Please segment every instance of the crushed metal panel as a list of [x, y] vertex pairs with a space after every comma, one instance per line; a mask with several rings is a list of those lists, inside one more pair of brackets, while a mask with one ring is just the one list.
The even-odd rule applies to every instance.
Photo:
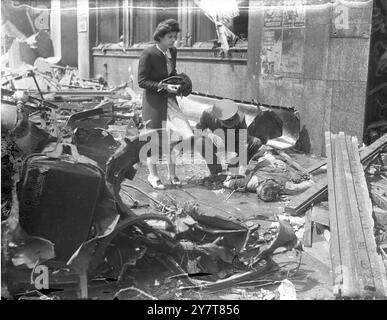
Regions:
[[71, 158], [52, 158], [36, 155], [26, 159], [19, 188], [20, 210], [20, 225], [29, 235], [41, 237], [52, 241], [55, 245], [55, 252], [59, 261], [66, 261], [83, 242], [87, 239], [91, 226], [96, 206], [103, 186], [102, 174], [96, 166], [76, 162]]

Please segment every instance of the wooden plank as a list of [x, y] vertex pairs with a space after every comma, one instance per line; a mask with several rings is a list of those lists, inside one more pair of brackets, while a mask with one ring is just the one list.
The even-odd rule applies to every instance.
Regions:
[[333, 164], [335, 160], [335, 146], [334, 142], [335, 136], [329, 132], [325, 132], [326, 147], [327, 153], [327, 161], [328, 165], [327, 169], [328, 185], [328, 196], [329, 200], [328, 204], [329, 208], [330, 226], [330, 253], [331, 257], [332, 265], [334, 288], [334, 294], [337, 295], [339, 294], [338, 290], [339, 286], [342, 282], [342, 270], [341, 255], [339, 243], [340, 239], [338, 230], [339, 230], [337, 218], [337, 211], [336, 192], [334, 180], [335, 174], [335, 168]]
[[[368, 215], [372, 220], [372, 205], [369, 196], [363, 168], [360, 161], [357, 139], [355, 140], [357, 145], [353, 146], [352, 140], [350, 136], [347, 137], [348, 152], [354, 181], [354, 187], [357, 200], [358, 210], [357, 214], [354, 218], [359, 225], [360, 232], [355, 235], [357, 239], [357, 250], [359, 251], [361, 259], [359, 262], [360, 268], [365, 280], [363, 285], [364, 295], [368, 295], [367, 291], [376, 292], [376, 287], [372, 265], [370, 259], [369, 245], [367, 243], [370, 239], [374, 241], [373, 228], [369, 225], [365, 224], [364, 215]], [[375, 252], [376, 254], [376, 247]]]
[[387, 275], [381, 258], [378, 254], [373, 231], [374, 222], [372, 216], [372, 203], [369, 194], [363, 168], [360, 162], [360, 158], [357, 147], [358, 142], [356, 137], [351, 137], [352, 149], [351, 156], [353, 156], [353, 160], [352, 164], [353, 168], [355, 183], [356, 194], [358, 199], [359, 211], [359, 220], [362, 226], [364, 238], [364, 245], [367, 252], [370, 265], [370, 271], [374, 279], [374, 287], [366, 288], [372, 292], [368, 292], [376, 297], [387, 297]]
[[335, 155], [336, 155], [334, 164], [335, 168], [335, 174], [334, 178], [337, 209], [337, 215], [336, 213], [338, 224], [339, 241], [342, 269], [342, 281], [339, 292], [341, 297], [347, 297], [354, 298], [358, 297], [360, 290], [358, 284], [359, 284], [356, 269], [356, 260], [353, 255], [352, 240], [350, 234], [351, 225], [347, 225], [351, 222], [348, 218], [348, 213], [350, 209], [349, 205], [348, 192], [346, 187], [344, 163], [344, 158], [343, 153], [347, 150], [343, 150], [343, 147], [340, 142], [340, 136], [337, 136], [335, 140]]
[[344, 132], [339, 132], [339, 138], [340, 146], [342, 151], [343, 159], [342, 163], [344, 170], [345, 188], [346, 200], [348, 204], [347, 211], [344, 212], [347, 222], [347, 226], [349, 237], [349, 245], [351, 254], [352, 280], [355, 281], [358, 292], [356, 294], [364, 298], [364, 288], [369, 288], [374, 287], [374, 283], [369, 259], [367, 250], [365, 246], [365, 241], [359, 212], [360, 208], [359, 200], [355, 188], [354, 174], [352, 168], [355, 163], [352, 158], [353, 154], [352, 145], [350, 140], [348, 141], [349, 136], [345, 136]]
[[362, 163], [366, 162], [368, 160], [381, 151], [380, 149], [386, 147], [387, 145], [387, 133], [382, 136], [382, 137], [378, 139], [370, 145], [368, 146], [364, 149], [360, 151], [360, 158]]
[[314, 202], [326, 195], [327, 187], [327, 182], [326, 177], [320, 181], [301, 194], [294, 197], [292, 199], [289, 203], [284, 209], [285, 212], [293, 215], [297, 215], [303, 212], [309, 208]]
[[[303, 193], [292, 199], [289, 204], [285, 207], [284, 211], [292, 215], [296, 215], [302, 213], [311, 206], [314, 202], [325, 194], [328, 190], [327, 185], [327, 180], [325, 176], [323, 179]], [[387, 146], [387, 134], [385, 134], [369, 146], [368, 146], [363, 150], [361, 152], [361, 159], [362, 163], [367, 161], [380, 151], [382, 148]]]
[[306, 212], [305, 217], [305, 221], [303, 239], [303, 245], [306, 247], [312, 247], [313, 237], [312, 239], [313, 233], [313, 223], [311, 218], [312, 214], [313, 208], [312, 208]]
[[[359, 226], [356, 230], [360, 230], [356, 234], [354, 229], [353, 232], [357, 246], [356, 248], [359, 252], [360, 258], [358, 262], [363, 278], [363, 286], [362, 290], [364, 291], [363, 295], [367, 296], [369, 295], [368, 291], [375, 292], [376, 290], [376, 286], [370, 258], [369, 246], [366, 245], [369, 240], [368, 238], [374, 239], [373, 228], [371, 228], [371, 233], [367, 232], [368, 226], [364, 224], [364, 214], [368, 215], [372, 218], [372, 205], [369, 196], [363, 168], [361, 164], [357, 144], [357, 138], [355, 148], [353, 146], [351, 136], [346, 136], [347, 142], [349, 159], [353, 178], [354, 194], [356, 195], [357, 207], [358, 210], [353, 218]], [[364, 177], [363, 182], [360, 176]]]
[[371, 297], [382, 298], [387, 296], [386, 274], [381, 257], [377, 254], [375, 239], [373, 233], [372, 204], [369, 195], [363, 167], [360, 160], [357, 138], [347, 136], [341, 131], [337, 137], [326, 132], [326, 143], [328, 167], [328, 183], [330, 226], [331, 233], [330, 247], [335, 287], [335, 293], [341, 297], [352, 298], [360, 297], [364, 298]]
[[318, 206], [314, 206], [313, 209], [311, 218], [314, 223], [317, 223], [322, 225], [328, 227], [330, 226], [329, 209], [327, 208], [323, 208]]

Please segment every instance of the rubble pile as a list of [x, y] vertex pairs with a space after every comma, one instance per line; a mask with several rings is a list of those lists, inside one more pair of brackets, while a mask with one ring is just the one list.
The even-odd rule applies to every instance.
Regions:
[[[148, 141], [143, 139], [140, 98], [127, 83], [112, 88], [102, 76], [91, 79], [80, 79], [77, 69], [59, 65], [50, 51], [50, 39], [42, 32], [30, 38], [13, 42], [10, 50], [21, 52], [20, 59], [6, 62], [9, 68], [2, 71], [2, 279], [2, 296], [15, 299], [39, 299], [104, 298], [131, 299], [188, 299], [192, 293], [200, 295], [222, 292], [224, 298], [261, 299], [297, 299], [299, 291], [291, 281], [298, 276], [304, 250], [314, 246], [314, 237], [321, 234], [332, 247], [339, 231], [332, 220], [335, 216], [332, 205], [340, 192], [329, 187], [341, 183], [350, 188], [350, 181], [362, 179], [363, 170], [348, 170], [363, 165], [369, 189], [363, 184], [363, 200], [368, 201], [368, 189], [372, 199], [376, 249], [372, 254], [382, 258], [387, 269], [387, 134], [360, 152], [360, 159], [346, 159], [359, 151], [357, 143], [350, 155], [342, 154], [344, 160], [338, 163], [333, 159], [323, 160], [306, 170], [278, 147], [278, 143], [262, 149], [250, 163], [244, 176], [221, 175], [202, 178], [194, 177], [187, 178], [187, 186], [200, 188], [214, 198], [207, 202], [194, 196], [188, 189], [181, 188], [177, 197], [168, 192], [153, 193], [133, 183], [138, 170], [140, 148]], [[236, 197], [249, 192], [253, 194], [250, 211], [235, 213]], [[288, 121], [295, 124], [292, 132], [277, 131], [274, 137], [268, 136], [266, 143], [276, 137], [290, 137], [291, 145], [297, 143], [300, 121]], [[298, 258], [296, 265], [286, 267], [280, 262], [290, 251]], [[252, 125], [250, 133], [261, 132], [267, 115]], [[226, 193], [227, 188], [232, 190], [222, 202], [223, 207], [217, 206], [216, 197]], [[330, 170], [337, 164], [344, 174], [334, 176]], [[38, 275], [45, 270], [50, 286]], [[256, 212], [260, 208], [267, 211], [262, 216]], [[354, 213], [356, 208], [352, 207], [344, 214]], [[320, 177], [314, 174], [319, 170], [324, 172]], [[289, 110], [278, 110], [288, 116]], [[331, 248], [332, 265], [335, 257]], [[181, 195], [190, 195], [189, 201]]]
[[[94, 108], [58, 116], [58, 109], [40, 105], [41, 110], [29, 102], [29, 96], [17, 92], [7, 98], [7, 102], [13, 105], [21, 118], [2, 138], [4, 165], [7, 174], [2, 176], [6, 184], [2, 191], [8, 193], [2, 198], [3, 258], [3, 275], [7, 285], [2, 291], [12, 298], [31, 299], [89, 298], [92, 291], [110, 290], [114, 297], [122, 299], [163, 298], [184, 299], [189, 291], [204, 294], [227, 291], [226, 297], [236, 292], [247, 299], [294, 299], [289, 271], [283, 275], [275, 257], [293, 249], [300, 256], [305, 245], [310, 213], [315, 226], [320, 225], [321, 233], [329, 228], [316, 218], [318, 205], [315, 201], [312, 213], [307, 212], [305, 217], [286, 214], [273, 215], [275, 222], [264, 225], [257, 221], [242, 221], [215, 207], [209, 212], [200, 200], [182, 201], [168, 194], [152, 194], [130, 183], [135, 175], [139, 149], [142, 145], [138, 130], [141, 124], [134, 112], [127, 125], [115, 124], [114, 129], [121, 128], [123, 139], [115, 139], [108, 126], [98, 127], [102, 120], [98, 117], [116, 104], [113, 99], [103, 100]], [[65, 214], [58, 215], [55, 227], [52, 215], [42, 215], [52, 204], [46, 199], [53, 198], [63, 202], [63, 192], [71, 195], [65, 201], [70, 202], [75, 180], [71, 180], [70, 173], [76, 171], [75, 179], [81, 175], [82, 166], [100, 182], [82, 186], [82, 191], [97, 185], [94, 199], [85, 192], [74, 192], [74, 197], [94, 206], [87, 219], [76, 222], [85, 229], [73, 230]], [[43, 294], [35, 290], [30, 279], [40, 264], [49, 267], [49, 278], [59, 293]], [[210, 190], [224, 189], [225, 176], [194, 180], [188, 182]], [[60, 173], [66, 167], [68, 172], [60, 191], [51, 186], [49, 197], [45, 195], [49, 189], [42, 187], [50, 182], [49, 177]], [[368, 176], [383, 177], [382, 152], [378, 159], [374, 158], [367, 170]], [[145, 274], [154, 273], [155, 264], [161, 274], [166, 273], [165, 281], [156, 280], [151, 284], [139, 281]], [[386, 231], [377, 222], [376, 227], [378, 245], [383, 248], [382, 232]], [[133, 197], [133, 190], [142, 194], [150, 201], [145, 204]], [[26, 134], [17, 134], [20, 123], [24, 123]], [[62, 125], [54, 130], [50, 129], [59, 118]], [[384, 208], [373, 211], [379, 218]], [[31, 128], [36, 128], [37, 134], [30, 135]], [[135, 209], [147, 209], [140, 214]], [[72, 239], [61, 244], [60, 239]], [[384, 196], [379, 186], [378, 195]], [[42, 122], [42, 113], [48, 120]], [[38, 178], [50, 172], [45, 179]], [[29, 189], [33, 183], [38, 186]], [[76, 206], [70, 212], [80, 209]]]
[[[79, 246], [87, 240], [111, 232], [119, 219], [113, 193], [109, 191], [104, 176], [107, 159], [119, 148], [122, 137], [134, 135], [141, 126], [141, 112], [140, 97], [125, 83], [116, 87], [109, 86], [105, 79], [99, 75], [94, 79], [81, 79], [76, 68], [60, 65], [49, 49], [51, 42], [47, 33], [40, 32], [27, 39], [14, 39], [7, 55], [2, 58], [2, 104], [1, 109], [2, 131], [2, 270], [5, 281], [2, 291], [11, 297], [18, 293], [20, 288], [24, 294], [31, 285], [30, 281], [23, 282], [17, 273], [27, 271], [32, 274], [46, 259], [51, 273], [60, 270], [67, 270], [66, 263]], [[109, 126], [120, 126], [123, 130], [116, 141], [109, 131]], [[80, 229], [74, 230], [76, 210], [84, 214], [78, 222]], [[65, 268], [52, 267], [49, 262], [55, 257], [54, 261], [60, 261]], [[73, 186], [85, 183], [77, 192]], [[49, 213], [58, 212], [57, 219]], [[75, 204], [72, 210], [68, 203]], [[32, 53], [26, 59], [26, 52]]]
[[387, 195], [386, 154], [387, 149], [385, 147], [370, 164], [366, 170], [366, 175], [368, 186], [373, 204], [374, 231], [376, 243], [384, 260], [384, 264], [387, 271], [387, 199]]
[[[297, 244], [296, 237], [290, 226], [283, 222], [271, 229], [270, 237], [256, 224], [248, 225], [221, 215], [210, 219], [201, 212], [201, 206], [197, 203], [179, 202], [169, 198], [153, 199], [152, 213], [136, 216], [118, 193], [128, 187], [121, 183], [125, 177], [129, 177], [138, 161], [139, 139], [128, 136], [121, 142], [114, 139], [107, 129], [90, 127], [95, 119], [86, 125], [82, 121], [113, 102], [104, 100], [97, 108], [72, 114], [58, 130], [59, 134], [55, 136], [49, 125], [43, 126], [32, 119], [40, 113], [29, 116], [28, 111], [36, 106], [18, 101], [15, 107], [28, 123], [24, 132], [36, 128], [39, 133], [31, 138], [29, 133], [17, 136], [22, 140], [15, 139], [17, 126], [2, 136], [6, 151], [2, 154], [13, 161], [3, 161], [3, 165], [8, 165], [9, 175], [2, 176], [8, 183], [8, 195], [4, 199], [2, 214], [3, 242], [3, 274], [8, 286], [3, 292], [9, 292], [10, 297], [26, 299], [38, 298], [28, 292], [34, 288], [30, 280], [40, 263], [49, 267], [50, 279], [58, 290], [66, 291], [63, 286], [72, 284], [72, 290], [79, 285], [78, 297], [87, 298], [89, 289], [97, 279], [114, 279], [117, 292], [122, 289], [122, 284], [132, 280], [132, 274], [138, 265], [138, 270], [146, 270], [144, 264], [153, 265], [156, 260], [178, 278], [174, 292], [178, 298], [177, 290], [213, 290], [217, 288], [229, 288], [237, 283], [255, 279], [273, 268], [275, 264], [271, 257], [276, 248], [285, 246], [292, 250]], [[74, 224], [74, 217], [65, 216], [78, 209], [78, 203], [71, 209], [67, 205], [74, 196], [81, 203], [91, 203], [91, 193], [81, 192], [86, 190], [87, 178], [81, 178], [81, 167], [93, 169], [92, 175], [99, 186], [92, 194], [101, 194], [94, 199], [95, 210], [86, 209], [90, 217], [85, 220], [85, 214], [77, 223], [82, 229], [75, 230], [70, 226]], [[51, 200], [59, 202], [59, 206], [70, 211], [66, 214], [56, 208], [56, 222], [52, 214], [44, 215], [44, 211], [53, 209]], [[32, 144], [25, 141], [38, 140], [43, 132], [49, 135], [44, 144]], [[76, 172], [74, 179], [82, 179], [76, 190], [70, 172]], [[55, 180], [50, 181], [49, 176], [61, 180], [60, 190], [55, 190]], [[38, 295], [39, 299], [58, 298], [56, 294]], [[67, 170], [66, 179], [60, 178], [61, 170]], [[23, 101], [28, 101], [28, 96], [23, 96]], [[88, 187], [97, 186], [94, 181]], [[279, 237], [281, 229], [285, 237]], [[97, 245], [98, 250], [89, 251]], [[11, 143], [18, 151], [10, 148]], [[234, 279], [236, 273], [240, 279]]]
[[[306, 170], [284, 153], [267, 150], [260, 158], [275, 164], [278, 168], [267, 170], [265, 162], [255, 159], [249, 167], [267, 174], [278, 175], [278, 169], [283, 169], [287, 180], [301, 183], [307, 179], [314, 181], [311, 188], [297, 196], [282, 197], [277, 201], [285, 210], [280, 214], [276, 213], [250, 221], [238, 218], [214, 205], [210, 206], [199, 199], [183, 200], [168, 193], [153, 194], [131, 183], [138, 169], [139, 151], [147, 140], [141, 139], [141, 120], [138, 99], [88, 94], [94, 101], [80, 102], [79, 90], [69, 90], [79, 101], [70, 103], [37, 98], [38, 90], [27, 92], [3, 88], [2, 123], [3, 130], [2, 141], [2, 232], [2, 269], [4, 282], [3, 295], [18, 299], [56, 299], [101, 297], [101, 292], [111, 292], [109, 298], [128, 299], [186, 299], [191, 293], [204, 294], [223, 291], [226, 298], [236, 294], [247, 299], [293, 299], [297, 297], [291, 275], [297, 275], [304, 248], [313, 246], [313, 227], [318, 229], [318, 234], [329, 234], [329, 214], [322, 195], [325, 176], [316, 179], [311, 175], [325, 165], [326, 161]], [[381, 255], [385, 255], [386, 243], [385, 209], [386, 210], [385, 144], [379, 139], [366, 150], [365, 170], [374, 205], [375, 233], [377, 245]], [[188, 184], [212, 191], [225, 190], [226, 175], [214, 177], [188, 179]], [[48, 268], [51, 292], [44, 294], [36, 289], [34, 278], [41, 265]], [[293, 250], [300, 259], [298, 265], [284, 273], [277, 257]], [[150, 283], [144, 280], [150, 274], [163, 274]], [[133, 190], [148, 199], [148, 204], [135, 198]], [[297, 200], [296, 211], [289, 210]], [[237, 193], [245, 193], [248, 189], [238, 189]], [[61, 95], [64, 91], [55, 91], [55, 95]], [[59, 187], [55, 186], [57, 180], [62, 182]], [[232, 191], [225, 202], [232, 198]], [[94, 92], [104, 92], [94, 88]]]
[[[33, 90], [14, 90], [8, 74], [2, 92], [2, 163], [3, 168], [2, 227], [2, 255], [4, 287], [1, 293], [9, 298], [26, 299], [56, 299], [67, 296], [87, 299], [94, 286], [113, 287], [117, 295], [122, 296], [124, 285], [140, 285], [132, 276], [137, 273], [143, 273], [156, 262], [175, 277], [167, 284], [173, 287], [173, 296], [178, 299], [187, 290], [207, 291], [231, 288], [237, 284], [256, 279], [277, 267], [271, 256], [278, 247], [286, 247], [290, 250], [297, 247], [297, 239], [290, 225], [282, 221], [271, 230], [270, 236], [257, 224], [246, 224], [221, 214], [210, 219], [202, 212], [201, 203], [180, 202], [169, 198], [153, 199], [147, 213], [140, 215], [134, 213], [124, 198], [132, 198], [123, 179], [132, 179], [136, 172], [140, 147], [144, 144], [138, 135], [142, 126], [137, 95], [125, 95], [125, 87], [107, 92], [97, 88], [58, 90], [43, 95], [39, 85]], [[55, 287], [61, 294], [35, 292], [36, 286], [32, 279], [42, 265], [49, 269], [50, 288]], [[220, 187], [224, 177], [197, 182], [205, 187]], [[35, 80], [36, 76], [33, 67], [29, 74]], [[75, 85], [76, 78], [72, 77], [71, 86]], [[98, 279], [114, 279], [107, 283]], [[53, 75], [50, 80], [57, 81]]]

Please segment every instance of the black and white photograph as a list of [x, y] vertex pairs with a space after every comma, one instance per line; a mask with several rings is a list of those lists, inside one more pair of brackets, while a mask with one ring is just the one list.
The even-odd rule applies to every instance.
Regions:
[[142, 300], [138, 319], [206, 317], [258, 317], [255, 300], [387, 300], [387, 0], [1, 0], [1, 300]]

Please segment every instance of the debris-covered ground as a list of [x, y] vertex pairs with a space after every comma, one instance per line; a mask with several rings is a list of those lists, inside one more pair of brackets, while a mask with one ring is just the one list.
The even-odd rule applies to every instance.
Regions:
[[[181, 187], [167, 186], [167, 190], [155, 192], [147, 182], [146, 164], [140, 162], [139, 151], [145, 142], [140, 139], [144, 125], [141, 120], [141, 99], [127, 83], [111, 88], [101, 75], [94, 79], [79, 79], [76, 69], [58, 66], [51, 58], [38, 57], [30, 64], [3, 71], [2, 80], [2, 296], [15, 299], [200, 299], [333, 299], [337, 297], [332, 269], [330, 246], [333, 231], [330, 226], [332, 191], [328, 200], [326, 160], [301, 153], [291, 147], [284, 152], [272, 146], [264, 148], [249, 164], [250, 180], [242, 187], [233, 187], [229, 172], [211, 178], [203, 159], [197, 153], [182, 153], [177, 158], [177, 174], [183, 182]], [[387, 166], [386, 137], [382, 136], [364, 151], [367, 155], [364, 165], [370, 195], [373, 202], [374, 239], [378, 252], [372, 252], [386, 263], [387, 239]], [[274, 201], [265, 202], [254, 181], [254, 177], [283, 182]], [[273, 111], [260, 111], [253, 123], [252, 133], [262, 129], [273, 118], [290, 111], [281, 109], [276, 115]], [[160, 165], [161, 180], [167, 181], [165, 163]], [[296, 129], [287, 137], [295, 143], [299, 136]], [[292, 127], [299, 129], [299, 122]]]
[[[161, 299], [277, 299], [281, 297], [280, 293], [288, 298], [307, 299], [332, 299], [332, 295], [329, 252], [326, 240], [321, 236], [315, 235], [314, 248], [288, 251], [284, 248], [278, 250], [273, 257], [275, 263], [266, 272], [249, 277], [237, 284], [230, 283], [223, 286], [201, 290], [200, 287], [215, 280], [227, 278], [231, 275], [242, 275], [246, 269], [231, 252], [228, 257], [221, 245], [210, 247], [211, 241], [205, 241], [203, 254], [198, 255], [187, 249], [187, 262], [179, 263], [175, 257], [168, 257], [168, 253], [160, 253], [144, 246], [132, 247], [133, 244], [124, 239], [116, 239], [122, 247], [119, 252], [120, 260], [115, 262], [114, 271], [103, 276], [103, 280], [89, 281], [89, 298], [106, 299], [117, 297], [121, 299], [147, 299], [151, 297]], [[230, 191], [214, 183], [207, 187], [200, 181], [208, 175], [207, 169], [204, 163], [190, 166], [184, 165], [178, 166], [177, 171], [183, 182], [182, 188], [169, 189], [162, 195], [155, 193], [146, 183], [146, 173], [145, 166], [141, 166], [133, 181], [125, 180], [124, 184], [134, 185], [178, 212], [191, 203], [198, 204], [199, 208], [209, 213], [217, 207], [220, 214], [229, 213], [236, 219], [244, 222], [251, 228], [256, 228], [252, 239], [260, 248], [273, 241], [277, 235], [278, 225], [275, 216], [280, 214], [284, 202], [268, 204], [258, 200], [255, 194], [236, 193], [225, 202]], [[132, 209], [135, 214], [141, 215], [161, 209], [146, 196], [135, 190], [131, 190], [123, 187], [123, 198], [129, 205], [138, 207]], [[63, 291], [54, 292], [49, 295], [62, 299], [76, 298], [78, 289], [77, 278], [73, 276], [73, 282]], [[291, 222], [289, 223], [301, 241], [304, 221], [304, 217], [290, 217], [279, 215], [280, 219]], [[29, 283], [30, 269], [12, 275], [18, 283], [25, 277], [25, 285]], [[125, 274], [119, 275], [125, 259], [130, 262]], [[166, 227], [156, 221], [149, 221], [150, 225], [157, 229]], [[192, 274], [193, 283], [187, 280], [187, 273]], [[297, 246], [297, 238], [292, 238], [296, 243], [290, 245], [290, 249]], [[122, 283], [117, 285], [115, 280], [122, 276]], [[216, 273], [212, 275], [203, 276], [199, 273]], [[186, 241], [185, 246], [196, 246]], [[136, 199], [137, 203], [133, 203], [131, 198]], [[62, 284], [57, 287], [63, 290]], [[163, 169], [160, 176], [164, 175]]]
[[[221, 299], [274, 299], [279, 298], [278, 289], [281, 283], [287, 280], [291, 282], [294, 286], [297, 299], [333, 299], [332, 292], [329, 251], [327, 242], [322, 236], [315, 234], [315, 248], [305, 248], [298, 250], [303, 246], [295, 239], [294, 247], [300, 246], [299, 248], [288, 251], [284, 248], [278, 250], [273, 258], [277, 265], [269, 272], [259, 276], [255, 276], [238, 284], [206, 290], [201, 289], [180, 291], [175, 288], [171, 290], [169, 284], [166, 291], [174, 298]], [[170, 199], [167, 203], [179, 201], [183, 203], [193, 201], [199, 204], [200, 208], [210, 214], [215, 211], [227, 215], [244, 222], [251, 228], [258, 227], [255, 233], [257, 243], [261, 245], [272, 241], [276, 237], [277, 227], [276, 217], [289, 223], [301, 243], [302, 242], [304, 219], [303, 215], [299, 217], [286, 216], [282, 213], [286, 200], [274, 203], [266, 203], [257, 199], [255, 194], [236, 192], [230, 197], [231, 191], [224, 188], [216, 182], [211, 183], [204, 178], [208, 175], [207, 167], [204, 163], [190, 166], [182, 165], [177, 167], [177, 172], [183, 181], [183, 186], [179, 188], [172, 188], [165, 192]], [[164, 291], [163, 278], [173, 276], [173, 270], [165, 271], [165, 276], [157, 276], [154, 282], [148, 288], [148, 292], [153, 292], [157, 298], [159, 291]], [[146, 168], [142, 166], [132, 183], [155, 195], [146, 183]], [[192, 269], [189, 273], [208, 271], [212, 269], [207, 261], [192, 261]], [[137, 192], [132, 192], [132, 196], [140, 202], [149, 202]], [[223, 278], [226, 270], [213, 268], [217, 274], [218, 278]], [[316, 162], [318, 159], [302, 157], [306, 164]], [[161, 169], [161, 177], [166, 179], [166, 172]], [[232, 274], [238, 270], [230, 270]]]

